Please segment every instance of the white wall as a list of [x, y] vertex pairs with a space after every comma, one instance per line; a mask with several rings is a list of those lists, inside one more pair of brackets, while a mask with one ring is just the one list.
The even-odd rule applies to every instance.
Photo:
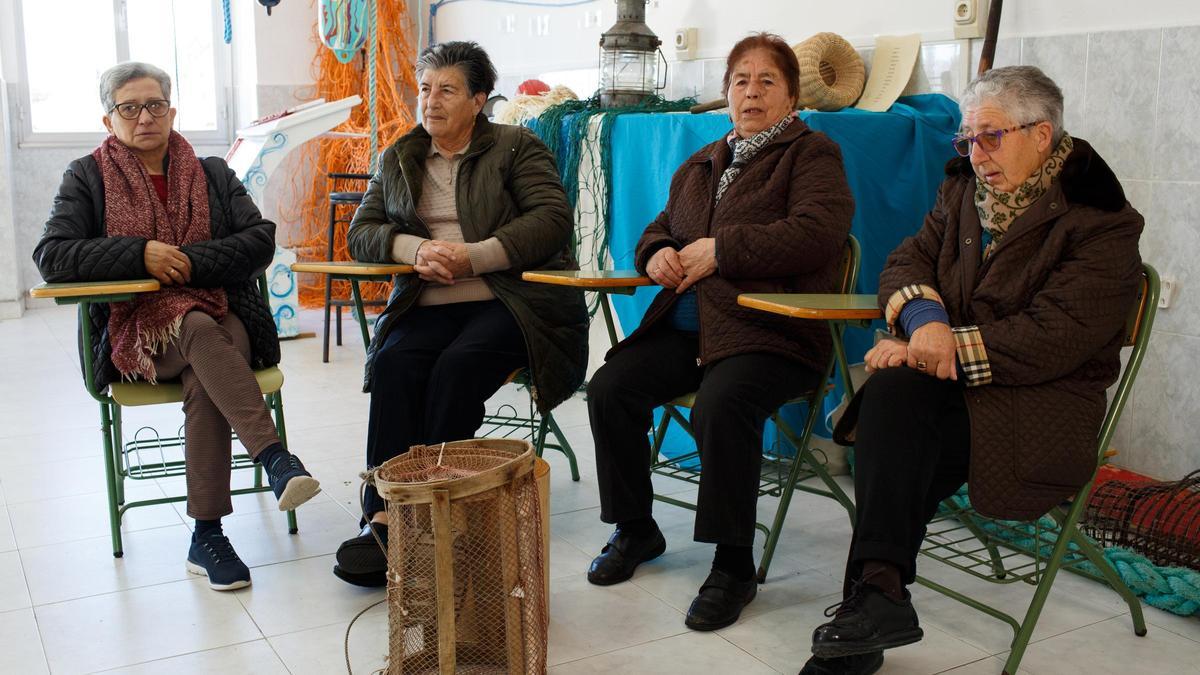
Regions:
[[[647, 23], [662, 39], [670, 38], [678, 27], [698, 27], [700, 58], [723, 57], [735, 41], [750, 31], [769, 29], [795, 43], [821, 30], [836, 32], [858, 46], [871, 46], [874, 35], [920, 33], [926, 41], [952, 38], [951, 0], [839, 0], [745, 0], [739, 3], [722, 0], [651, 0], [647, 8]], [[485, 46], [503, 73], [510, 74], [593, 66], [597, 61], [599, 35], [614, 23], [616, 7], [612, 0], [596, 0], [588, 5], [566, 8], [520, 6], [473, 0], [445, 5], [437, 14], [437, 40], [474, 39]], [[1200, 20], [1200, 3], [1193, 0], [1158, 0], [1134, 3], [1127, 0], [1010, 0], [1005, 3], [1000, 35], [1005, 38], [1198, 24]], [[536, 35], [536, 18], [549, 16], [549, 35]], [[599, 25], [586, 25], [590, 13], [601, 12]], [[673, 49], [663, 48], [668, 60], [674, 59]], [[514, 31], [506, 32], [510, 16]]]
[[11, 2], [3, 0], [0, 4], [0, 319], [20, 316], [23, 310], [23, 290], [21, 286], [20, 268], [17, 263], [13, 206], [13, 176], [11, 123], [7, 95], [7, 83], [10, 67], [15, 59], [15, 52], [11, 47], [14, 41], [11, 17]]

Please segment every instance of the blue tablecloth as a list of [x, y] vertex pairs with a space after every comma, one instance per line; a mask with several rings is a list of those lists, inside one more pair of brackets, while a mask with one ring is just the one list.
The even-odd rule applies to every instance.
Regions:
[[[941, 94], [902, 97], [887, 113], [877, 113], [848, 109], [837, 112], [803, 112], [799, 115], [811, 128], [825, 133], [841, 146], [849, 183], [857, 204], [851, 230], [862, 245], [862, 263], [856, 292], [873, 294], [886, 257], [903, 239], [917, 231], [934, 202], [946, 162], [954, 155], [950, 142], [961, 121], [957, 103]], [[671, 178], [677, 167], [699, 148], [727, 134], [733, 125], [725, 114], [623, 114], [616, 119], [612, 135], [612, 171], [609, 242], [615, 269], [632, 268], [634, 248], [645, 226], [654, 219], [666, 204]], [[637, 326], [658, 288], [642, 288], [633, 296], [612, 296], [614, 308], [625, 334]], [[872, 342], [870, 331], [851, 330], [845, 339], [850, 361], [859, 361]], [[667, 441], [666, 449], [690, 447], [690, 442], [681, 433]], [[763, 442], [774, 443], [774, 429], [769, 429]], [[837, 404], [838, 392], [831, 396], [827, 408]]]

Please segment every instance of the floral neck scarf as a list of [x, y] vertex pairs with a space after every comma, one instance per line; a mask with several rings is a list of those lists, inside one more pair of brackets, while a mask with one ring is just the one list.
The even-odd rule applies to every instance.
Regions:
[[1065, 162], [1073, 148], [1073, 141], [1069, 135], [1064, 134], [1055, 150], [1040, 168], [1012, 192], [1003, 192], [996, 190], [977, 177], [974, 199], [982, 227], [985, 231], [985, 239], [990, 239], [983, 251], [984, 261], [991, 255], [1008, 230], [1011, 224], [1045, 194], [1058, 178]]

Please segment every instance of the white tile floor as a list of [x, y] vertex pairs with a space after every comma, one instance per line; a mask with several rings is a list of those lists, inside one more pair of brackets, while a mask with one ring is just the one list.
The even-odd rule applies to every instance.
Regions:
[[[124, 519], [125, 558], [111, 558], [95, 405], [82, 390], [75, 352], [75, 315], [70, 308], [40, 308], [0, 325], [0, 597], [0, 673], [344, 673], [343, 641], [348, 621], [383, 594], [349, 587], [329, 574], [336, 545], [353, 532], [368, 399], [359, 392], [362, 351], [349, 324], [345, 346], [332, 348], [332, 363], [321, 365], [319, 338], [284, 342], [285, 398], [290, 444], [321, 480], [325, 491], [299, 511], [301, 534], [291, 537], [268, 495], [239, 496], [224, 528], [253, 572], [253, 587], [233, 593], [216, 593], [182, 569], [191, 524], [179, 505], [134, 509]], [[770, 578], [738, 624], [717, 633], [694, 633], [683, 627], [683, 614], [709, 567], [711, 548], [691, 541], [692, 512], [660, 504], [655, 513], [669, 540], [669, 554], [641, 568], [631, 583], [601, 589], [587, 584], [583, 571], [610, 531], [599, 520], [592, 447], [584, 404], [576, 398], [556, 412], [579, 456], [582, 481], [571, 483], [562, 457], [552, 455], [551, 625], [549, 655], [553, 673], [795, 673], [808, 656], [809, 636], [827, 606], [838, 599], [849, 524], [836, 503], [797, 492]], [[1200, 673], [1200, 619], [1176, 617], [1147, 607], [1148, 637], [1134, 637], [1125, 608], [1115, 594], [1096, 584], [1067, 574], [1059, 579], [1021, 668], [1027, 673]], [[920, 644], [889, 652], [882, 673], [1000, 673], [1011, 635], [1006, 626], [918, 586], [913, 593], [927, 636]], [[350, 644], [355, 673], [367, 673], [383, 664], [387, 613], [377, 606], [355, 625]], [[963, 589], [988, 596], [1010, 611], [1021, 612], [1031, 593], [1025, 588], [998, 588], [967, 581]], [[180, 424], [180, 413], [162, 408], [127, 414], [128, 433], [142, 424]], [[132, 487], [131, 494], [175, 494], [183, 487], [177, 480]], [[937, 579], [952, 578], [949, 570], [923, 559], [922, 572]], [[496, 400], [524, 403], [523, 394], [502, 390]], [[304, 313], [305, 329], [320, 329], [316, 313]], [[690, 486], [660, 481], [659, 488], [688, 492]], [[774, 500], [762, 500], [760, 511], [771, 513]]]

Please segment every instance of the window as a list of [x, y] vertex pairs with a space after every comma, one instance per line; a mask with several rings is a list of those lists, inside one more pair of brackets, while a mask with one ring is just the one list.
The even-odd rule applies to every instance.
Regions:
[[195, 143], [223, 143], [228, 141], [226, 85], [229, 79], [225, 47], [218, 34], [223, 28], [220, 4], [193, 0], [25, 0], [18, 5], [22, 26], [24, 78], [21, 94], [21, 144], [77, 145], [97, 143], [104, 133], [98, 90], [99, 75], [116, 63], [131, 60], [151, 63], [165, 70], [172, 79], [171, 102], [178, 112], [174, 127]]

